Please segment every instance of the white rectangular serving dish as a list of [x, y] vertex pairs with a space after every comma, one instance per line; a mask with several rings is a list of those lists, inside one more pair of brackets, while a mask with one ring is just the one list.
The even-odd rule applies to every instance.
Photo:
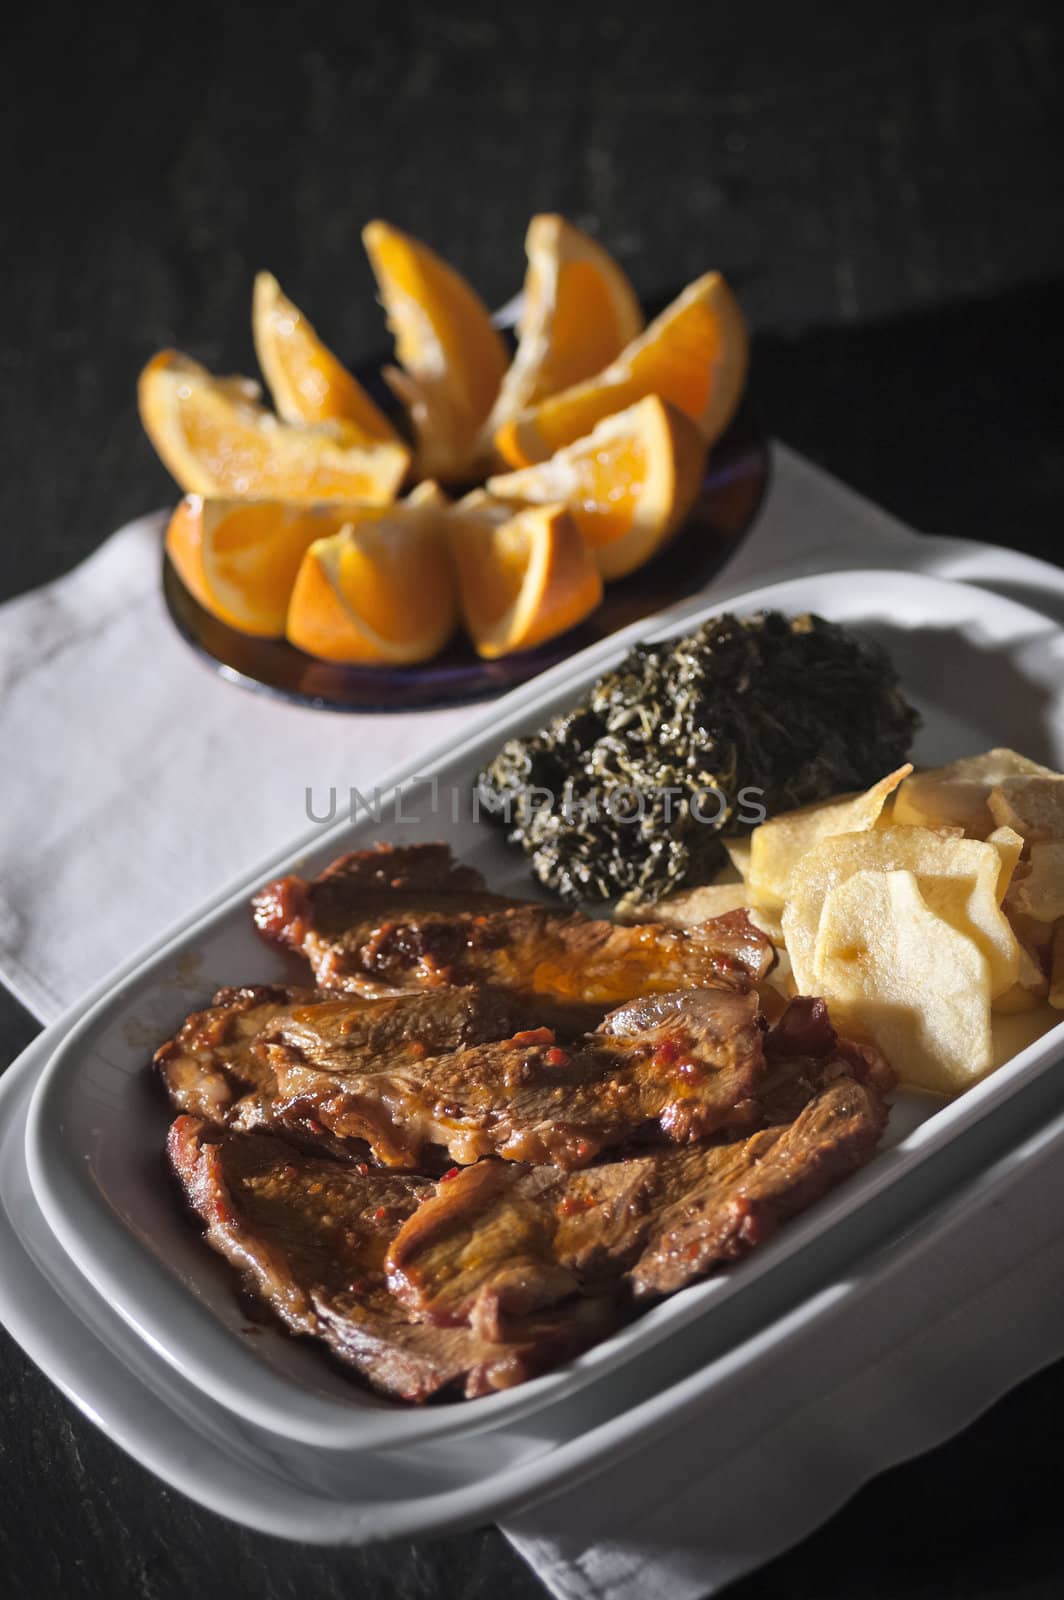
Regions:
[[[658, 1371], [634, 1386], [631, 1362], [612, 1382], [536, 1413], [528, 1429], [503, 1430], [403, 1459], [392, 1452], [317, 1450], [274, 1437], [217, 1406], [150, 1349], [71, 1265], [34, 1203], [24, 1164], [26, 1104], [66, 1020], [39, 1037], [0, 1081], [0, 1318], [43, 1371], [108, 1437], [161, 1479], [212, 1511], [274, 1536], [344, 1545], [458, 1530], [561, 1495], [644, 1448], [669, 1456], [672, 1430], [701, 1419], [708, 1471], [734, 1472], [736, 1462], [760, 1446], [757, 1492], [763, 1524], [767, 1498], [774, 1486], [780, 1511], [794, 1517], [793, 1479], [805, 1471], [818, 1430], [838, 1442], [830, 1397], [823, 1416], [807, 1415], [800, 1436], [774, 1433], [771, 1459], [763, 1454], [764, 1431], [793, 1413], [796, 1366], [807, 1394], [810, 1350], [829, 1351], [823, 1394], [840, 1381], [836, 1351], [853, 1347], [855, 1325], [875, 1327], [875, 1306], [905, 1300], [912, 1271], [951, 1252], [955, 1239], [1006, 1203], [1012, 1190], [1059, 1166], [1064, 1145], [1064, 1114], [1051, 1111], [1045, 1076], [1012, 1102], [1030, 1100], [1026, 1115], [996, 1152], [987, 1141], [963, 1180], [954, 1160], [945, 1200], [919, 1205], [920, 1225], [864, 1239], [856, 1265], [830, 1272], [785, 1315], [764, 1315], [754, 1334], [677, 1366], [672, 1341], [658, 1348]], [[1060, 1310], [1050, 1302], [1033, 1315], [1028, 1310], [1001, 1349], [985, 1348], [981, 1325], [975, 1336], [979, 1355], [951, 1347], [951, 1383], [902, 1365], [897, 1403], [874, 1427], [862, 1427], [846, 1449], [821, 1450], [791, 1542], [820, 1521], [871, 1474], [949, 1438], [1002, 1393], [1060, 1352]], [[1022, 1254], [1050, 1248], [1059, 1229], [1058, 1211], [1052, 1207], [1025, 1220]], [[543, 1533], [553, 1524], [549, 1507], [534, 1519]], [[1009, 1116], [983, 1119], [985, 1134]], [[614, 1526], [588, 1533], [591, 1539], [615, 1534]]]
[[[679, 1345], [684, 1329], [696, 1330], [708, 1350], [722, 1328], [733, 1341], [746, 1336], [771, 1314], [787, 1262], [795, 1295], [826, 1242], [862, 1233], [873, 1207], [897, 1215], [902, 1193], [926, 1193], [930, 1173], [948, 1171], [963, 1140], [1053, 1066], [1064, 1047], [1064, 1024], [1021, 1050], [999, 1071], [947, 1107], [921, 1096], [900, 1096], [884, 1148], [868, 1167], [737, 1268], [681, 1292], [569, 1365], [510, 1392], [475, 1401], [415, 1410], [372, 1396], [329, 1366], [313, 1348], [273, 1330], [246, 1332], [230, 1269], [202, 1245], [185, 1220], [163, 1168], [162, 1143], [168, 1112], [145, 1067], [151, 1048], [223, 983], [269, 981], [292, 971], [291, 963], [262, 943], [251, 929], [245, 881], [157, 949], [73, 1026], [42, 1075], [27, 1118], [26, 1157], [36, 1202], [70, 1258], [131, 1328], [191, 1386], [259, 1428], [306, 1446], [400, 1451], [515, 1427], [535, 1431], [535, 1415]], [[909, 572], [885, 570], [829, 573], [793, 579], [727, 598], [729, 609], [815, 610], [878, 637], [891, 650], [905, 686], [926, 717], [916, 758], [931, 763], [996, 743], [1009, 743], [1058, 767], [1064, 766], [1064, 633], [1041, 614], [982, 590]], [[450, 794], [468, 794], [473, 775], [506, 737], [532, 728], [570, 703], [638, 637], [667, 637], [724, 608], [720, 598], [613, 637], [529, 684], [492, 708], [457, 749], [436, 752], [387, 782], [403, 794], [402, 813], [419, 821], [363, 819], [322, 829], [297, 852], [265, 864], [252, 882], [289, 870], [316, 870], [338, 852], [380, 839], [447, 838], [461, 858], [478, 866], [493, 887], [531, 892], [523, 858], [506, 847], [498, 830], [450, 807]]]

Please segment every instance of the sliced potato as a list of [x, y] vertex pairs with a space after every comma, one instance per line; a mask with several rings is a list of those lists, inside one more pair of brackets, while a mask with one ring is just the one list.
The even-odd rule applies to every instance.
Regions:
[[1033, 842], [1030, 848], [1029, 871], [1011, 886], [1007, 898], [1009, 911], [1042, 923], [1054, 923], [1064, 915], [1064, 838]]
[[1012, 828], [1028, 843], [1064, 838], [1064, 776], [1023, 775], [1004, 780], [991, 791], [987, 801], [990, 812], [1000, 825]]
[[1000, 859], [1000, 868], [997, 887], [997, 897], [999, 904], [1003, 901], [1013, 878], [1020, 860], [1024, 844], [1023, 837], [1008, 826], [999, 826], [988, 835], [986, 842], [994, 846], [998, 851]]
[[1049, 1005], [1057, 1009], [1064, 1009], [1064, 920], [1058, 920], [1054, 926], [1051, 950], [1051, 960], [1048, 993]]
[[732, 866], [744, 882], [749, 876], [751, 849], [751, 835], [744, 835], [725, 838], [722, 841]]
[[1050, 770], [1007, 748], [995, 748], [979, 755], [963, 758], [939, 768], [916, 772], [901, 785], [894, 799], [893, 820], [898, 825], [932, 827], [959, 825], [972, 837], [984, 838], [994, 829], [996, 820], [988, 805], [988, 798], [994, 788], [1016, 775], [1054, 776]]
[[995, 1013], [1011, 1013], [1032, 1009], [1045, 1002], [1049, 994], [1050, 984], [1037, 952], [1019, 940], [1019, 967], [1017, 981], [1008, 990], [993, 999], [993, 1009]]
[[748, 918], [775, 946], [780, 946], [785, 942], [779, 908], [768, 909], [756, 903], [748, 906]]
[[989, 1070], [994, 1062], [990, 1010], [991, 975], [989, 962], [972, 937], [956, 928], [925, 901], [913, 871], [903, 870], [858, 870], [830, 890], [824, 901], [814, 952], [815, 991], [826, 999], [837, 1023], [873, 1039], [905, 1082], [948, 1095], [961, 1091]]
[[716, 883], [679, 891], [661, 899], [649, 907], [618, 907], [617, 921], [629, 923], [652, 921], [683, 927], [687, 927], [747, 906], [749, 897], [745, 884], [740, 883]]
[[[916, 876], [922, 898], [936, 915], [974, 941], [989, 963], [993, 995], [1003, 994], [1018, 980], [1019, 943], [997, 899], [1002, 857], [996, 845], [913, 826], [831, 836], [804, 854], [791, 876], [788, 900], [780, 919], [800, 993], [817, 994], [814, 954], [822, 909], [831, 890], [858, 871], [910, 871]], [[933, 985], [933, 969], [929, 969], [928, 982]]]
[[783, 908], [792, 871], [805, 852], [823, 839], [835, 835], [859, 832], [874, 828], [890, 795], [914, 769], [907, 763], [882, 779], [867, 791], [843, 796], [779, 814], [755, 829], [751, 836], [748, 878], [756, 903], [767, 910]]

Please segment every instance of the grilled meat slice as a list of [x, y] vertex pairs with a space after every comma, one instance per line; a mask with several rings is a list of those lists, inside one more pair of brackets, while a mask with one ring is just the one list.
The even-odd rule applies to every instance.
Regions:
[[756, 993], [721, 987], [655, 997], [610, 1014], [599, 1030], [566, 1047], [547, 1028], [429, 1058], [383, 1059], [372, 1065], [351, 1053], [352, 1070], [346, 1070], [347, 1042], [332, 1025], [331, 1008], [308, 1008], [297, 1027], [281, 1015], [263, 1032], [260, 1043], [276, 1078], [278, 1111], [284, 1116], [314, 1120], [336, 1138], [366, 1141], [380, 1163], [415, 1168], [437, 1147], [464, 1165], [492, 1153], [511, 1161], [544, 1162], [570, 1169], [588, 1165], [602, 1150], [643, 1135], [687, 1143], [724, 1127], [752, 1127], [761, 1115], [757, 1095], [764, 1072], [761, 1022]]
[[486, 1342], [467, 1329], [442, 1330], [420, 1321], [390, 1294], [381, 1268], [389, 1239], [432, 1185], [421, 1177], [365, 1171], [310, 1156], [269, 1134], [224, 1132], [186, 1115], [171, 1127], [167, 1153], [192, 1209], [205, 1224], [207, 1241], [242, 1273], [246, 1289], [268, 1305], [293, 1333], [315, 1336], [383, 1393], [416, 1401], [447, 1391], [474, 1397], [513, 1385], [609, 1332], [615, 1314], [609, 1302], [585, 1299], [514, 1325], [506, 1342]]
[[154, 1059], [174, 1109], [242, 1129], [283, 1123], [287, 1133], [320, 1138], [322, 1133], [309, 1102], [304, 1109], [278, 1107], [277, 1078], [259, 1039], [267, 1025], [282, 1028], [293, 1041], [312, 1036], [317, 1050], [316, 1065], [323, 1073], [340, 1070], [373, 1072], [390, 1063], [400, 1065], [482, 1041], [507, 1037], [527, 1020], [527, 1009], [518, 997], [487, 988], [457, 988], [372, 999], [330, 991], [260, 986], [220, 990], [209, 1009], [191, 1015], [176, 1036], [158, 1049]]
[[668, 1149], [574, 1173], [485, 1161], [442, 1183], [400, 1229], [389, 1250], [387, 1266], [392, 1289], [403, 1302], [444, 1326], [469, 1325], [485, 1338], [505, 1338], [510, 1317], [523, 1317], [579, 1292], [600, 1296], [614, 1286], [632, 1300], [662, 1295], [745, 1255], [790, 1216], [809, 1205], [870, 1158], [887, 1122], [884, 1095], [893, 1079], [880, 1057], [836, 1041], [822, 1003], [801, 1001], [770, 1036], [772, 1067], [763, 1105], [768, 1125], [745, 1137]]
[[766, 1128], [739, 1145], [722, 1145], [719, 1160], [708, 1160], [685, 1192], [662, 1211], [625, 1278], [636, 1298], [666, 1295], [724, 1264], [740, 1259], [778, 1230], [781, 1222], [807, 1208], [870, 1159], [886, 1127], [887, 1109], [875, 1087], [851, 1077], [827, 1075], [794, 1121]]
[[315, 880], [289, 876], [268, 885], [252, 900], [256, 925], [266, 936], [307, 956], [319, 984], [367, 994], [445, 984], [491, 983], [549, 1000], [581, 1001], [604, 1008], [639, 995], [732, 980], [738, 985], [764, 975], [773, 960], [771, 943], [739, 911], [685, 930], [653, 923], [624, 927], [488, 893], [477, 873], [455, 864], [445, 845], [383, 846], [339, 858]]
[[175, 1036], [158, 1048], [153, 1059], [174, 1109], [215, 1122], [260, 1121], [273, 1097], [274, 1076], [266, 1060], [253, 1046], [265, 1025], [283, 1013], [308, 1007], [318, 998], [316, 990], [260, 985], [220, 989], [208, 1008], [190, 1015]]

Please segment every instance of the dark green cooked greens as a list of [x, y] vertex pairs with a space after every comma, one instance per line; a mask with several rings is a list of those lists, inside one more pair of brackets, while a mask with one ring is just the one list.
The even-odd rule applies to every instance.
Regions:
[[900, 693], [894, 667], [884, 650], [817, 616], [765, 612], [743, 618], [725, 613], [692, 634], [663, 644], [637, 646], [575, 706], [532, 736], [508, 741], [477, 780], [482, 810], [508, 829], [507, 838], [525, 851], [540, 882], [569, 901], [621, 898], [629, 905], [648, 904], [675, 888], [708, 881], [724, 861], [723, 836], [744, 833], [767, 816], [835, 794], [869, 786], [905, 760], [920, 718]]

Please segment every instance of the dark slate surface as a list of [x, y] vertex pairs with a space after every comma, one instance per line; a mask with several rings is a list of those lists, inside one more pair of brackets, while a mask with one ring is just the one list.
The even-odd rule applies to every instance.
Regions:
[[[386, 3], [325, 7], [227, 7], [188, 0], [179, 10], [32, 5], [6, 24], [0, 153], [3, 214], [0, 434], [5, 441], [0, 596], [14, 594], [66, 571], [118, 523], [173, 494], [136, 427], [132, 378], [153, 348], [173, 342], [220, 369], [251, 369], [247, 303], [252, 271], [267, 264], [338, 349], [354, 356], [380, 344], [382, 326], [357, 238], [362, 221], [382, 213], [430, 239], [498, 302], [517, 286], [527, 214], [556, 207], [601, 234], [650, 296], [718, 264], [738, 286], [757, 332], [755, 397], [766, 426], [916, 525], [1059, 557], [1064, 462], [1060, 408], [1062, 30], [1055, 5], [1006, 0], [881, 7], [695, 4], [512, 7]], [[187, 1595], [533, 1597], [543, 1591], [494, 1531], [359, 1553], [310, 1550], [244, 1534], [164, 1490], [96, 1433], [5, 1338], [0, 1345], [0, 1584], [6, 1594], [169, 1598]], [[1030, 1381], [956, 1442], [875, 1482], [807, 1543], [734, 1589], [736, 1597], [1057, 1595], [1061, 1560], [1057, 1463], [1064, 1366]], [[13, 1058], [35, 1027], [10, 997], [0, 996], [0, 1061]]]

